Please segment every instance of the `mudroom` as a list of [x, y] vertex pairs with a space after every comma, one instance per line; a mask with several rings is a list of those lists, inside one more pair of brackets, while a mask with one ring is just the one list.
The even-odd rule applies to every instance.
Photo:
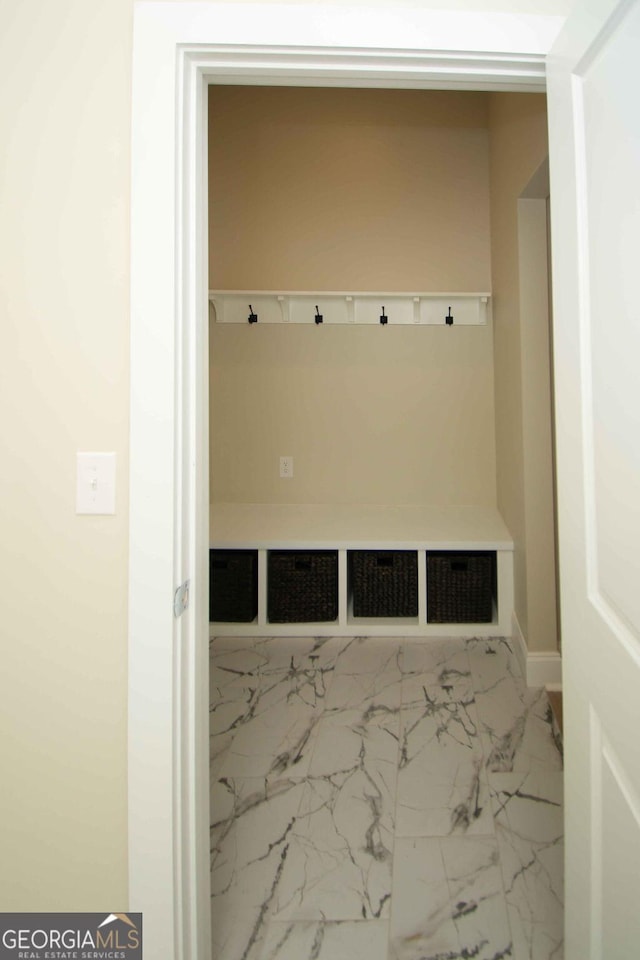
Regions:
[[[547, 119], [544, 94], [219, 85], [209, 89], [210, 597], [211, 912], [214, 960], [360, 957], [529, 956], [539, 935], [551, 952], [562, 944], [562, 763], [560, 735], [544, 688], [559, 682], [549, 287]], [[548, 873], [532, 882], [527, 869], [542, 856]], [[553, 811], [543, 824], [530, 816], [530, 804]], [[428, 918], [418, 891], [427, 887], [431, 906]]]
[[[209, 95], [210, 479], [212, 578], [231, 607], [210, 611], [218, 633], [333, 635], [443, 635], [454, 634], [519, 635], [520, 651], [557, 654], [547, 231], [548, 178], [545, 95], [450, 91], [211, 86]], [[290, 599], [296, 591], [308, 597], [309, 610]]]

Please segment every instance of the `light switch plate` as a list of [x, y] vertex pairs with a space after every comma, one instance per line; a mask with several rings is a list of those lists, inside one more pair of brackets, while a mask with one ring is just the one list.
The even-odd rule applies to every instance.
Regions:
[[76, 514], [112, 515], [115, 513], [116, 454], [111, 452], [107, 453], [77, 452], [77, 475]]

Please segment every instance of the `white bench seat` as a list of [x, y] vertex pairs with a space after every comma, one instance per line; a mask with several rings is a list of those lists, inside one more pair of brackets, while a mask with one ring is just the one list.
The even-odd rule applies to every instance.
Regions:
[[[214, 549], [258, 549], [259, 613], [254, 624], [211, 624], [211, 633], [217, 635], [311, 635], [315, 636], [350, 635], [427, 636], [510, 635], [513, 604], [513, 541], [497, 508], [474, 506], [265, 504], [215, 503], [210, 508], [210, 547]], [[267, 571], [267, 550], [295, 550], [332, 549], [338, 551], [339, 577], [339, 617], [334, 623], [269, 624], [266, 617]], [[436, 550], [466, 551], [485, 550], [497, 552], [498, 600], [492, 624], [431, 624], [426, 622], [426, 552]], [[347, 558], [349, 550], [416, 550], [418, 558], [419, 614], [417, 618], [354, 618], [351, 612], [347, 578]]]

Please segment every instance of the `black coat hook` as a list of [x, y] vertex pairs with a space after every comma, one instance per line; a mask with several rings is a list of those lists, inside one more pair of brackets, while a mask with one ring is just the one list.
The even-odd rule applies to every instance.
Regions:
[[254, 313], [253, 309], [251, 304], [249, 304], [250, 312], [248, 319], [249, 324], [257, 323], [258, 321], [258, 317], [256, 313]]
[[385, 326], [388, 322], [388, 316], [385, 315], [385, 308], [386, 307], [382, 306], [382, 313], [379, 319], [380, 319], [380, 324]]
[[323, 322], [323, 315], [320, 314], [318, 306], [316, 305], [315, 309], [316, 309], [315, 321], [316, 325], [324, 323]]
[[453, 325], [454, 321], [453, 315], [451, 313], [451, 308], [449, 305], [448, 312], [448, 313], [445, 318], [445, 323], [448, 325]]

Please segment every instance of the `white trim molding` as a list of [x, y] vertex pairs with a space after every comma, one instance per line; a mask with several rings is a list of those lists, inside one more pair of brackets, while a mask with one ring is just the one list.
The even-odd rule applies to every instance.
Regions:
[[527, 678], [527, 654], [528, 650], [525, 638], [519, 623], [515, 610], [512, 612], [511, 637], [514, 650], [523, 677]]
[[[214, 83], [544, 91], [544, 59], [565, 18], [424, 10], [392, 4], [378, 8], [346, 7], [320, 3], [311, 5], [186, 2], [144, 2], [134, 5], [131, 231], [131, 378], [129, 676], [129, 859], [130, 909], [145, 913], [145, 957], [149, 960], [203, 960], [210, 955], [207, 822], [206, 679], [203, 663], [206, 529], [206, 387], [200, 362], [207, 324], [206, 177], [206, 87]], [[192, 606], [178, 621], [173, 618], [174, 588], [188, 579], [191, 583]]]
[[514, 647], [514, 652], [517, 658], [528, 687], [545, 687], [551, 690], [562, 690], [562, 661], [561, 654], [557, 651], [529, 651], [527, 643], [517, 617], [515, 610], [512, 615], [512, 640]]
[[528, 653], [527, 660], [527, 686], [532, 687], [545, 687], [552, 690], [562, 690], [562, 658], [558, 651], [539, 652], [533, 651]]

